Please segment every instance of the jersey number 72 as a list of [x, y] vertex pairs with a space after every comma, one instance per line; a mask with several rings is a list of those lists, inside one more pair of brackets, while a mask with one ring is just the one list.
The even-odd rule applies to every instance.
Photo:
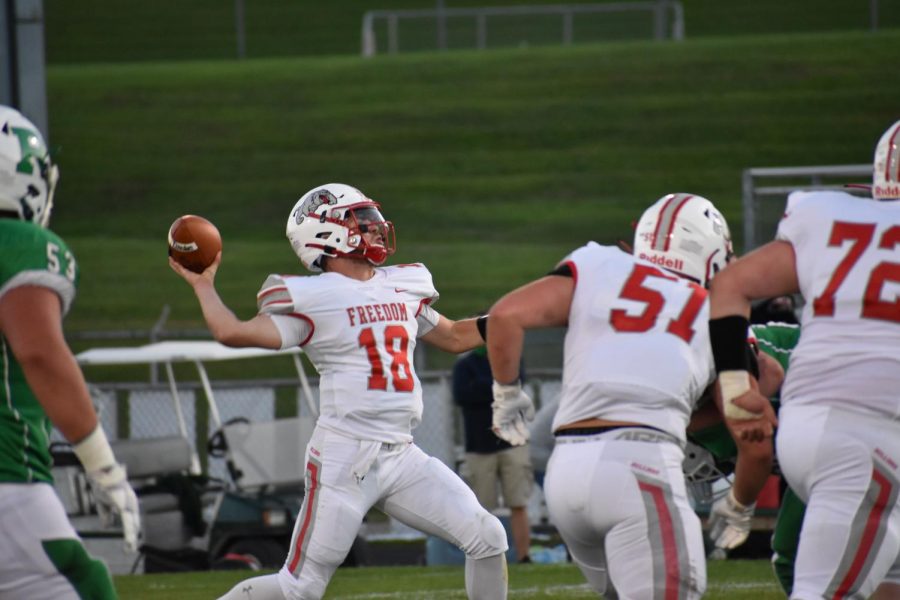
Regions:
[[[838, 265], [823, 292], [813, 300], [813, 316], [835, 316], [835, 295], [851, 270], [856, 264], [872, 242], [877, 225], [870, 223], [856, 223], [836, 221], [833, 225], [828, 244], [829, 247], [840, 246], [846, 241], [851, 241], [849, 251]], [[872, 268], [862, 299], [861, 317], [896, 322], [900, 322], [900, 298], [895, 298], [893, 302], [881, 300], [881, 292], [886, 282], [900, 282], [900, 263], [882, 261]], [[879, 249], [893, 250], [900, 242], [900, 226], [895, 225], [884, 231], [878, 243]]]

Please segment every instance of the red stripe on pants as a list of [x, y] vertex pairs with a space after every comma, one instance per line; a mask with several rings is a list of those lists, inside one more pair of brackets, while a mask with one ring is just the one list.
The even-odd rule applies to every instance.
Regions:
[[644, 482], [639, 482], [639, 487], [652, 495], [658, 516], [662, 538], [666, 577], [665, 584], [665, 600], [678, 600], [680, 580], [678, 552], [672, 516], [668, 506], [662, 489]]
[[302, 545], [310, 525], [318, 484], [318, 469], [316, 465], [309, 461], [307, 468], [310, 474], [310, 486], [306, 493], [304, 520], [296, 542], [294, 548], [294, 556], [289, 566], [289, 571], [293, 573], [300, 559], [302, 551]]
[[876, 469], [873, 473], [873, 479], [880, 487], [880, 491], [868, 516], [862, 537], [859, 546], [848, 571], [832, 598], [834, 600], [839, 600], [843, 599], [857, 579], [863, 566], [872, 548], [877, 531], [884, 514], [891, 491], [891, 485], [885, 476]]

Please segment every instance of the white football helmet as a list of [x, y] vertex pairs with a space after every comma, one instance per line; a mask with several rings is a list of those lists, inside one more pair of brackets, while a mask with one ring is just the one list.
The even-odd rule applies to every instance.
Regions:
[[[313, 272], [321, 272], [323, 268], [321, 257], [344, 257], [366, 260], [374, 265], [381, 265], [395, 250], [395, 236], [392, 223], [384, 219], [379, 210], [380, 206], [356, 188], [344, 184], [332, 183], [314, 188], [302, 196], [294, 206], [287, 221], [286, 234], [294, 251], [306, 268]], [[367, 242], [363, 234], [372, 232], [373, 226], [379, 238], [376, 242]]]
[[683, 470], [688, 490], [696, 504], [707, 506], [726, 494], [730, 486], [720, 486], [719, 490], [713, 490], [713, 483], [726, 478], [726, 474], [720, 468], [711, 452], [703, 447], [688, 440], [685, 448], [683, 464]]
[[875, 149], [873, 183], [872, 193], [874, 199], [881, 200], [900, 199], [900, 120], [887, 129], [880, 139]]
[[33, 222], [45, 228], [48, 224], [53, 202], [53, 195], [58, 178], [58, 169], [51, 161], [45, 142], [36, 126], [16, 110], [7, 106], [0, 106], [0, 212], [14, 213], [22, 220]]
[[636, 227], [633, 250], [636, 257], [646, 260], [681, 276], [695, 281], [706, 288], [715, 273], [724, 268], [733, 255], [731, 236], [727, 223], [722, 215], [709, 200], [700, 196], [684, 193], [665, 195], [644, 212]]

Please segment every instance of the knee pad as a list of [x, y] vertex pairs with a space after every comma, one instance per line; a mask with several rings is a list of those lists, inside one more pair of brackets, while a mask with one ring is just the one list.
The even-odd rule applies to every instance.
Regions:
[[103, 563], [91, 557], [78, 539], [60, 539], [58, 540], [44, 540], [42, 544], [45, 552], [58, 571], [71, 583], [81, 597], [103, 600], [116, 600], [117, 596], [108, 571]]
[[507, 534], [502, 524], [498, 518], [487, 511], [483, 511], [479, 517], [477, 536], [471, 545], [463, 549], [468, 557], [476, 559], [480, 559], [505, 553], [508, 549]]

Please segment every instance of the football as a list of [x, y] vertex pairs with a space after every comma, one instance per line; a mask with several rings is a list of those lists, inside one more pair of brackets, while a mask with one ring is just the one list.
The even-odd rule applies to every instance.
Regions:
[[168, 231], [168, 254], [184, 267], [196, 273], [202, 273], [214, 260], [217, 254], [222, 248], [222, 241], [218, 229], [209, 221], [202, 217], [194, 215], [184, 215], [175, 220]]

